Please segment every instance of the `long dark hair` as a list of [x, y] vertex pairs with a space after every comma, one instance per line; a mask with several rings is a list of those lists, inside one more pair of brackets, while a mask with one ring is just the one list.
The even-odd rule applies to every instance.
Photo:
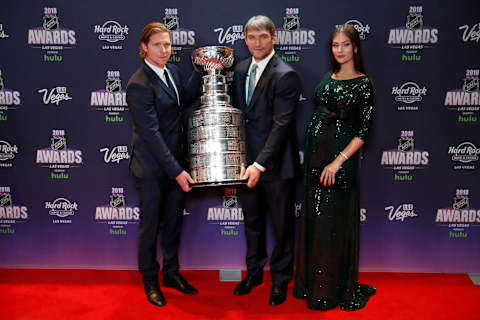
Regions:
[[354, 50], [356, 49], [356, 53], [354, 52], [353, 56], [354, 62], [354, 66], [355, 70], [365, 74], [365, 69], [363, 61], [363, 56], [360, 37], [358, 31], [350, 24], [343, 24], [336, 27], [332, 33], [330, 37], [329, 44], [329, 52], [331, 69], [332, 73], [337, 73], [340, 69], [340, 64], [336, 60], [333, 54], [332, 49], [332, 45], [334, 37], [338, 34], [341, 33], [345, 34], [350, 40], [352, 42]]

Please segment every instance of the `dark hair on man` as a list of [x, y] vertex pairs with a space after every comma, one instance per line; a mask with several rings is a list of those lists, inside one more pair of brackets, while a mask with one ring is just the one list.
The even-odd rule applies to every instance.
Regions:
[[258, 15], [251, 17], [248, 21], [245, 26], [245, 35], [247, 34], [249, 30], [267, 30], [270, 34], [272, 38], [275, 34], [275, 26], [272, 20], [266, 16], [262, 15]]
[[[143, 32], [142, 30], [140, 42], [145, 44], [146, 45], [149, 41], [152, 35], [159, 33], [166, 32], [170, 34], [170, 30], [163, 24], [159, 22], [152, 22], [144, 27]], [[140, 58], [144, 59], [146, 57], [146, 53], [143, 49], [141, 45], [140, 44], [140, 49], [139, 54]]]
[[332, 51], [332, 46], [334, 37], [338, 34], [342, 33], [347, 36], [350, 40], [352, 44], [354, 52], [353, 53], [354, 66], [355, 70], [364, 74], [366, 73], [363, 61], [363, 56], [360, 36], [357, 30], [350, 24], [343, 24], [337, 26], [332, 33], [330, 37], [329, 44], [329, 52], [331, 69], [332, 73], [337, 73], [340, 69], [340, 64], [336, 60]]

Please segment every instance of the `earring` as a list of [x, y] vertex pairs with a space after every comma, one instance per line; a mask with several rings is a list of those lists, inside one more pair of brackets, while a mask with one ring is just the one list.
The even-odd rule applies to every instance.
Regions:
[[356, 47], [354, 50], [355, 55], [356, 54], [358, 53], [358, 49]]

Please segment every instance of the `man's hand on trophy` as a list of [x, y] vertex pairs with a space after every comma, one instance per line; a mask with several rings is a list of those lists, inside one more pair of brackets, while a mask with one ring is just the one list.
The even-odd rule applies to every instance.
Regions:
[[183, 171], [175, 178], [177, 182], [184, 192], [188, 192], [192, 190], [191, 184], [197, 183], [196, 182], [190, 175], [190, 174], [185, 171]]
[[247, 186], [247, 187], [251, 188], [255, 187], [259, 180], [260, 179], [261, 171], [253, 165], [249, 165], [246, 170], [241, 176], [241, 180], [248, 179]]

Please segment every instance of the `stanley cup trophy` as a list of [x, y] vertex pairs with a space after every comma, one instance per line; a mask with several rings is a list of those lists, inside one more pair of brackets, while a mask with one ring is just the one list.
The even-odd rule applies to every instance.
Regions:
[[194, 186], [220, 186], [241, 184], [247, 181], [240, 179], [242, 169], [246, 162], [246, 153], [243, 115], [239, 110], [230, 105], [230, 98], [227, 93], [227, 87], [225, 76], [220, 73], [223, 69], [231, 67], [233, 63], [233, 48], [218, 46], [209, 46], [196, 49], [192, 54], [192, 61], [196, 70], [200, 72], [207, 72], [203, 79], [201, 102], [201, 107], [193, 112], [189, 120], [188, 139], [191, 175], [197, 182]]

